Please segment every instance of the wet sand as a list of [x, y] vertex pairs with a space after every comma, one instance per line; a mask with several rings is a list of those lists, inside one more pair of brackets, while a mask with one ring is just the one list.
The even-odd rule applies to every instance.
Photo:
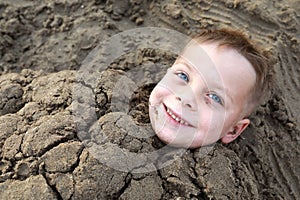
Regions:
[[[300, 199], [300, 166], [299, 162], [300, 118], [300, 59], [300, 3], [292, 0], [278, 1], [250, 1], [243, 0], [225, 1], [179, 1], [175, 0], [153, 1], [132, 0], [128, 1], [111, 0], [79, 1], [45, 0], [40, 2], [20, 0], [11, 1], [1, 0], [0, 5], [0, 151], [0, 199], [203, 199]], [[135, 28], [151, 26], [172, 29], [187, 35], [193, 35], [201, 29], [229, 27], [243, 31], [261, 44], [274, 52], [277, 60], [274, 70], [276, 80], [271, 99], [263, 105], [251, 116], [252, 124], [241, 138], [229, 145], [215, 144], [213, 151], [202, 158], [197, 150], [188, 151], [167, 167], [145, 173], [122, 172], [109, 167], [94, 156], [82, 140], [86, 136], [78, 135], [78, 128], [74, 122], [73, 84], [78, 82], [78, 72], [85, 58], [99, 43], [118, 33]], [[146, 139], [138, 139], [128, 136], [126, 131], [135, 131], [133, 122], [119, 112], [113, 112], [110, 108], [114, 88], [120, 77], [127, 71], [144, 63], [170, 65], [175, 58], [173, 54], [157, 50], [141, 50], [127, 54], [117, 60], [99, 76], [95, 86], [91, 86], [95, 96], [97, 119], [111, 143], [136, 153], [154, 151], [163, 145], [153, 137]], [[150, 123], [147, 114], [147, 99], [154, 84], [149, 84], [138, 89], [132, 97], [128, 113], [136, 123], [146, 125]], [[124, 130], [115, 124], [121, 120], [129, 126]], [[103, 159], [109, 159], [113, 152], [107, 152]], [[158, 79], [161, 74], [150, 76], [152, 80]], [[89, 118], [89, 114], [83, 113], [83, 117]]]

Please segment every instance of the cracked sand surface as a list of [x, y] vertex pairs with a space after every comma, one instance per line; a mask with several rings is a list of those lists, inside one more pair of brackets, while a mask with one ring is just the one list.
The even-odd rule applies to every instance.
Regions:
[[[299, 51], [299, 9], [286, 1], [179, 1], [175, 0], [155, 1], [132, 0], [128, 1], [51, 1], [45, 0], [39, 3], [31, 1], [1, 1], [0, 6], [0, 183], [0, 199], [211, 199], [300, 199], [299, 143], [300, 133], [299, 120]], [[163, 168], [145, 173], [138, 173], [118, 171], [104, 164], [93, 156], [92, 149], [85, 145], [89, 144], [117, 146], [126, 150], [124, 154], [147, 152], [151, 152], [164, 146], [155, 137], [141, 138], [133, 137], [135, 133], [151, 134], [147, 110], [147, 100], [153, 85], [147, 85], [138, 89], [131, 97], [130, 106], [127, 114], [111, 110], [112, 99], [114, 88], [120, 77], [130, 70], [141, 66], [146, 62], [150, 65], [161, 63], [170, 66], [175, 56], [158, 50], [147, 50], [129, 53], [113, 63], [98, 77], [96, 86], [89, 86], [95, 96], [96, 119], [90, 117], [89, 112], [82, 113], [82, 119], [95, 120], [94, 124], [82, 124], [79, 128], [74, 121], [73, 110], [76, 105], [72, 98], [74, 84], [78, 83], [77, 72], [83, 59], [101, 41], [121, 31], [141, 26], [155, 26], [169, 28], [188, 34], [196, 33], [197, 29], [213, 26], [218, 27], [228, 26], [243, 30], [257, 40], [275, 50], [278, 60], [275, 70], [277, 80], [272, 99], [262, 106], [252, 116], [252, 125], [240, 139], [229, 145], [216, 144], [213, 150], [203, 157], [200, 150], [188, 150], [181, 157], [174, 154], [166, 155], [148, 168], [156, 169], [160, 162], [174, 158], [174, 162]], [[106, 141], [99, 134], [89, 135], [77, 131], [101, 125]], [[159, 80], [163, 72], [156, 74], [151, 71], [146, 71], [150, 80]], [[108, 148], [101, 158], [109, 160], [114, 153]], [[145, 167], [146, 161], [140, 160], [136, 165]], [[144, 126], [140, 130], [135, 124]]]

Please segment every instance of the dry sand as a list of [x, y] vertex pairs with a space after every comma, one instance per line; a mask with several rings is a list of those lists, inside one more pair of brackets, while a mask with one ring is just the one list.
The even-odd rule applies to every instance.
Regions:
[[[292, 0], [266, 1], [232, 0], [228, 1], [198, 0], [185, 1], [171, 0], [156, 1], [138, 0], [92, 0], [74, 0], [70, 1], [58, 0], [28, 1], [24, 0], [0, 0], [0, 176], [0, 199], [300, 199], [300, 151], [299, 146], [300, 134], [300, 64], [300, 2]], [[145, 173], [138, 173], [119, 171], [109, 167], [97, 159], [81, 141], [86, 138], [93, 139], [97, 143], [97, 136], [86, 136], [82, 131], [79, 135], [72, 113], [74, 106], [72, 94], [74, 84], [78, 82], [77, 76], [82, 62], [97, 44], [113, 35], [133, 28], [150, 26], [168, 28], [190, 35], [206, 27], [229, 27], [243, 31], [275, 53], [277, 60], [275, 67], [276, 84], [271, 99], [262, 106], [251, 117], [253, 122], [242, 138], [229, 145], [216, 144], [213, 150], [203, 157], [199, 156], [199, 150], [187, 151], [167, 167]], [[140, 132], [135, 126], [136, 122], [147, 126], [149, 122], [147, 115], [147, 99], [153, 85], [146, 85], [135, 92], [131, 100], [129, 114], [134, 119], [134, 123], [120, 112], [113, 112], [110, 108], [113, 88], [120, 75], [144, 62], [171, 65], [175, 55], [157, 50], [142, 50], [128, 54], [115, 62], [98, 78], [96, 86], [92, 86], [95, 96], [98, 120], [108, 137], [107, 142], [137, 153], [154, 151], [163, 146], [155, 137], [140, 140], [128, 135], [127, 132]], [[113, 152], [107, 152], [101, 159], [109, 159]], [[90, 119], [88, 113], [82, 113], [83, 118]], [[127, 127], [118, 126], [121, 122]]]

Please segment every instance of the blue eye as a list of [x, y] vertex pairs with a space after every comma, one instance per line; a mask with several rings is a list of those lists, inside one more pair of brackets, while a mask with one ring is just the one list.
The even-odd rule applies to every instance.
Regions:
[[189, 82], [189, 78], [188, 77], [185, 73], [181, 72], [180, 71], [177, 75], [177, 76], [186, 82]]
[[223, 105], [222, 99], [217, 95], [212, 93], [207, 95], [215, 102], [219, 104]]

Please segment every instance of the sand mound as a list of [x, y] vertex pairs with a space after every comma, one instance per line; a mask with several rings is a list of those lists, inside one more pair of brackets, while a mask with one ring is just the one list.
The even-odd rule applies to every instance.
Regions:
[[[300, 199], [300, 170], [299, 157], [300, 124], [299, 105], [300, 93], [299, 48], [300, 38], [299, 5], [293, 1], [209, 1], [181, 1], [175, 0], [153, 1], [131, 0], [119, 1], [113, 0], [77, 1], [45, 0], [40, 2], [20, 0], [16, 1], [1, 1], [0, 6], [0, 171], [0, 199], [247, 199]], [[143, 50], [130, 53], [117, 60], [106, 70], [100, 73], [95, 85], [88, 86], [95, 96], [95, 121], [102, 126], [107, 140], [100, 139], [98, 135], [85, 135], [74, 119], [74, 84], [83, 84], [78, 78], [82, 61], [100, 42], [122, 31], [134, 28], [147, 26], [162, 27], [176, 30], [188, 35], [195, 33], [200, 29], [211, 27], [229, 27], [242, 30], [263, 45], [274, 51], [278, 60], [275, 67], [276, 85], [272, 93], [272, 98], [252, 116], [253, 123], [243, 136], [235, 142], [227, 146], [217, 144], [203, 157], [202, 150], [189, 150], [178, 156], [172, 152], [150, 166], [142, 158], [127, 171], [120, 171], [110, 167], [104, 160], [110, 160], [114, 156], [113, 148], [105, 152], [100, 159], [91, 152], [91, 141], [101, 146], [104, 141], [114, 147], [121, 147], [128, 152], [141, 153], [152, 152], [164, 146], [154, 137], [143, 139], [132, 137], [128, 133], [143, 132], [135, 126], [141, 123], [148, 131], [147, 100], [153, 84], [149, 84], [137, 89], [131, 98], [128, 114], [111, 110], [113, 90], [120, 77], [133, 67], [142, 66], [143, 63], [170, 65], [174, 59], [174, 54], [157, 50]], [[170, 159], [174, 161], [167, 166], [160, 168], [158, 163]], [[147, 167], [148, 173], [133, 173], [140, 167]], [[82, 112], [82, 118], [88, 121], [91, 117], [88, 112]], [[152, 80], [160, 77], [151, 76], [151, 71], [145, 70]], [[93, 128], [93, 124], [80, 125]]]

